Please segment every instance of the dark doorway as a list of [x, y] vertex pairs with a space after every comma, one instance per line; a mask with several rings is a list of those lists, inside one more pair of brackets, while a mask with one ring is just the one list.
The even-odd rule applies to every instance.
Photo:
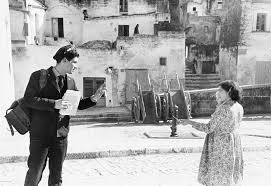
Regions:
[[202, 64], [202, 74], [211, 74], [216, 72], [215, 69], [215, 63], [212, 61], [203, 61]]
[[58, 34], [60, 38], [63, 38], [64, 36], [64, 29], [63, 22], [63, 18], [58, 18]]

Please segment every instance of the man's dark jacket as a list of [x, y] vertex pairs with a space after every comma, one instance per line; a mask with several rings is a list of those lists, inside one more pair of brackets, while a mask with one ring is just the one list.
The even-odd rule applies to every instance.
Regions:
[[[24, 101], [25, 105], [31, 108], [31, 115], [30, 138], [33, 139], [43, 140], [46, 144], [52, 140], [56, 139], [57, 134], [57, 130], [64, 126], [66, 133], [62, 134], [62, 137], [66, 137], [68, 133], [69, 129], [69, 124], [70, 116], [61, 116], [58, 110], [54, 108], [55, 104], [55, 100], [62, 98], [67, 89], [72, 90], [77, 90], [74, 80], [66, 75], [64, 81], [64, 86], [61, 91], [57, 83], [55, 75], [53, 71], [51, 66], [47, 71], [47, 80], [46, 84], [44, 88], [40, 89], [40, 80], [41, 70], [32, 73], [25, 92], [24, 97]], [[82, 99], [81, 98], [78, 108], [80, 110], [88, 108], [95, 105], [96, 103], [91, 101], [90, 97]]]

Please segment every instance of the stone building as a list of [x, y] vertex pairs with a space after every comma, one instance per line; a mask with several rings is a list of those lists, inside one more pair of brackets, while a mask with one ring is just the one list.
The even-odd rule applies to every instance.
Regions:
[[[61, 0], [57, 1], [49, 0], [45, 0], [45, 4], [47, 8], [44, 18], [43, 24], [44, 32], [44, 45], [40, 46], [28, 45], [24, 51], [14, 51], [13, 56], [14, 62], [16, 88], [16, 97], [20, 97], [23, 93], [27, 82], [31, 72], [38, 69], [47, 67], [54, 64], [52, 57], [59, 47], [71, 41], [77, 46], [80, 54], [79, 69], [73, 76], [77, 83], [78, 88], [83, 96], [88, 96], [95, 92], [101, 83], [106, 82], [107, 94], [99, 101], [98, 105], [111, 107], [123, 105], [130, 102], [136, 90], [136, 78], [142, 86], [143, 91], [149, 89], [146, 83], [148, 80], [148, 75], [156, 91], [159, 91], [159, 86], [165, 73], [169, 80], [175, 78], [177, 73], [182, 82], [184, 80], [185, 58], [185, 33], [181, 30], [180, 15], [180, 8], [179, 4], [175, 7], [169, 4], [168, 0], [158, 0], [160, 1], [148, 0], [139, 1], [131, 0], [84, 0], [80, 1], [70, 0]], [[168, 22], [171, 26], [172, 30], [162, 31], [153, 26], [160, 22]], [[21, 72], [20, 68], [25, 68], [25, 72]], [[137, 31], [135, 28], [137, 24], [139, 25]]]
[[46, 8], [44, 5], [37, 0], [9, 0], [10, 17], [11, 23], [11, 36], [12, 46], [15, 47], [25, 47], [27, 43], [28, 44], [40, 44], [41, 41], [42, 43], [43, 34], [43, 30], [42, 25]]
[[243, 2], [245, 10], [244, 13], [247, 17], [246, 22], [246, 28], [245, 32], [246, 44], [245, 46], [239, 48], [238, 54], [238, 75], [237, 77], [240, 84], [258, 84], [271, 83], [271, 78], [270, 74], [271, 70], [271, 1], [267, 0], [247, 0]]
[[14, 100], [14, 88], [13, 69], [11, 53], [11, 44], [10, 23], [10, 18], [9, 11], [8, 0], [3, 0], [5, 1], [1, 1], [0, 12], [1, 12], [0, 17], [0, 46], [1, 56], [2, 58], [0, 72], [1, 76], [0, 80], [1, 84], [4, 88], [1, 92], [0, 101], [0, 122], [1, 124], [0, 129], [0, 133], [1, 137], [5, 135], [10, 135], [10, 132], [5, 129], [9, 127], [8, 126], [4, 117], [6, 110], [11, 104]]
[[186, 89], [195, 89], [210, 88], [215, 87], [221, 78], [219, 65], [219, 49], [220, 41], [219, 43], [220, 31], [219, 33], [220, 25], [220, 17], [214, 12], [217, 8], [215, 0], [211, 2], [207, 0], [193, 0], [187, 2], [187, 14], [186, 37], [186, 68], [185, 83]]
[[46, 14], [44, 23], [45, 27], [44, 33], [47, 39], [60, 39], [64, 38], [72, 41], [76, 44], [82, 44], [89, 41], [100, 40], [115, 41], [118, 36], [133, 36], [137, 24], [139, 25], [138, 29], [140, 34], [154, 35], [154, 24], [158, 21], [169, 20], [169, 14], [162, 14], [157, 13], [157, 8], [167, 6], [167, 0], [158, 0], [160, 1], [148, 0], [139, 1], [131, 0], [79, 0], [81, 1], [73, 0], [46, 0], [45, 3], [48, 8]]

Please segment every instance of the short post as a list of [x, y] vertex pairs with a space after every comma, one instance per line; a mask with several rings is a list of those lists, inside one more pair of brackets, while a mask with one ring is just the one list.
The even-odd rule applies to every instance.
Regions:
[[171, 133], [170, 137], [175, 137], [179, 136], [177, 134], [177, 125], [178, 111], [178, 106], [176, 105], [173, 106], [173, 110], [172, 117], [173, 115], [172, 120], [172, 126], [170, 127], [171, 129]]

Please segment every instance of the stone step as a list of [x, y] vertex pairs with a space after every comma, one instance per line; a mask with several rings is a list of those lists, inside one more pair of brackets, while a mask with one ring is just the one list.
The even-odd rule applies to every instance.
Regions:
[[189, 87], [205, 87], [206, 88], [215, 87], [218, 85], [214, 83], [212, 84], [187, 84], [184, 86]]
[[194, 77], [219, 77], [219, 74], [190, 74], [187, 76], [191, 77], [189, 76]]
[[201, 77], [203, 78], [197, 77], [192, 78], [194, 77], [185, 77], [185, 81], [188, 82], [192, 82], [203, 81], [207, 82], [210, 81], [220, 81], [220, 78], [218, 77]]
[[186, 85], [185, 90], [195, 90], [204, 89], [215, 88], [218, 86], [187, 86]]
[[189, 79], [185, 79], [185, 84], [215, 84], [220, 82], [220, 80], [218, 79], [212, 79], [214, 80], [210, 79], [206, 80], [207, 79], [196, 79], [198, 80], [192, 79], [193, 80]]
[[82, 115], [72, 116], [70, 120], [70, 124], [73, 125], [84, 125], [92, 123], [103, 123], [112, 122], [112, 123], [121, 121], [125, 121], [130, 122], [132, 119], [131, 114], [126, 114], [128, 113], [123, 114], [119, 114], [113, 113], [115, 114], [107, 114], [89, 115]]

